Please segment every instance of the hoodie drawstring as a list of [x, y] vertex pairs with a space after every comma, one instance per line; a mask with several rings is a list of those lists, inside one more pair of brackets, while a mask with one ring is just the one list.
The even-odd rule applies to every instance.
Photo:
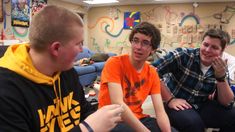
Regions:
[[56, 80], [53, 80], [53, 86], [56, 97], [56, 106], [57, 106], [59, 111], [58, 122], [60, 128], [64, 128], [65, 127], [63, 121], [62, 122], [62, 117], [61, 102], [62, 97], [61, 92], [60, 81], [60, 77], [58, 77], [58, 82], [59, 96], [58, 96], [55, 83]]

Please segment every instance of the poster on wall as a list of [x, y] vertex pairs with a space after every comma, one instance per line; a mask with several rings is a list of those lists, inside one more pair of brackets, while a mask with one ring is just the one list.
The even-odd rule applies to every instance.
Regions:
[[32, 0], [32, 16], [39, 11], [44, 7], [47, 5], [47, 0]]
[[127, 29], [131, 29], [140, 23], [140, 12], [124, 12], [124, 27], [122, 28]]
[[30, 13], [30, 0], [11, 0], [11, 18], [12, 26], [27, 27], [29, 27]]

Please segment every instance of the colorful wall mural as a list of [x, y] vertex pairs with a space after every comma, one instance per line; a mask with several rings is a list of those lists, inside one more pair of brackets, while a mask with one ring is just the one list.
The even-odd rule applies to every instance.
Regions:
[[[131, 30], [125, 30], [126, 12], [129, 12], [129, 17], [132, 12], [140, 12], [140, 21], [148, 21], [152, 23], [159, 28], [162, 34], [161, 48], [165, 48], [172, 49], [178, 47], [190, 47], [192, 48], [199, 47], [201, 43], [202, 37], [205, 31], [210, 28], [220, 28], [226, 30], [231, 36], [231, 44], [235, 44], [235, 3], [199, 3], [199, 7], [194, 7], [191, 2], [187, 4], [177, 4], [155, 5], [122, 6], [108, 7], [103, 7], [91, 8], [88, 12], [89, 16], [88, 17], [88, 41], [88, 45], [94, 50], [99, 52], [106, 51], [111, 51], [115, 52], [119, 54], [124, 53], [119, 49], [125, 50], [125, 52], [130, 52], [125, 48], [130, 48], [128, 37]], [[113, 14], [116, 14], [116, 17], [113, 17]]]
[[[28, 0], [20, 1], [22, 0], [15, 0], [11, 2], [11, 0], [3, 0], [3, 21], [0, 26], [1, 31], [0, 36], [1, 34], [1, 40], [18, 40], [19, 42], [26, 41], [28, 40], [27, 35], [28, 37], [28, 29], [30, 18], [29, 5], [30, 1]], [[21, 20], [22, 22], [22, 23], [20, 22]], [[14, 26], [11, 25], [13, 24]], [[18, 21], [18, 25], [17, 23]], [[14, 8], [11, 8], [12, 7]]]
[[59, 5], [63, 5], [63, 7], [73, 10], [75, 12], [85, 12], [85, 10], [79, 6], [69, 3], [58, 0], [0, 0], [2, 5], [2, 12], [3, 18], [1, 23], [1, 17], [0, 20], [0, 44], [4, 44], [6, 41], [9, 42], [19, 42], [28, 41], [28, 27], [30, 24], [30, 20], [33, 14], [34, 14], [42, 8], [47, 4]]
[[47, 5], [47, 0], [32, 0], [32, 6], [31, 13], [32, 11], [32, 16], [39, 11], [45, 6]]
[[[56, 0], [33, 0], [34, 4], [32, 5], [42, 5], [36, 3], [42, 1], [52, 4], [58, 5], [62, 4], [74, 11], [82, 11], [85, 16], [85, 30], [86, 34], [85, 39], [85, 45], [94, 50], [100, 52], [106, 51], [119, 53], [129, 52], [130, 45], [129, 42], [128, 37], [131, 30], [124, 28], [125, 19], [124, 16], [125, 12], [130, 12], [129, 17], [139, 12], [140, 19], [136, 19], [139, 21], [149, 21], [159, 28], [162, 34], [161, 48], [167, 48], [171, 49], [177, 47], [199, 47], [204, 32], [209, 28], [221, 28], [226, 30], [231, 36], [231, 44], [235, 44], [235, 2], [229, 3], [224, 2], [220, 3], [199, 3], [199, 7], [193, 7], [192, 3], [184, 4], [139, 5], [131, 6], [114, 6], [91, 8], [88, 9], [77, 5], [68, 4], [68, 3]], [[28, 27], [21, 27], [11, 26], [11, 0], [3, 0], [3, 22], [0, 22], [0, 40], [11, 40], [28, 41]], [[25, 0], [17, 0], [20, 1], [27, 1]]]

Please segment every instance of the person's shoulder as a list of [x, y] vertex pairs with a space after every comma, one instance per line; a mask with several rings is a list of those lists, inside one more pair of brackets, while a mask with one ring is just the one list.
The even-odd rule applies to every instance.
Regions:
[[110, 57], [107, 61], [108, 64], [113, 63], [111, 64], [116, 63], [124, 62], [129, 59], [129, 56], [125, 54], [121, 55], [115, 56]]
[[[5, 82], [10, 78], [8, 78], [10, 71], [8, 69], [0, 67], [0, 85], [7, 83]], [[1, 88], [2, 88], [2, 87], [1, 86]]]
[[73, 68], [70, 69], [62, 72], [61, 71], [61, 75], [64, 76], [70, 76], [77, 75], [77, 73], [75, 69]]
[[13, 71], [10, 70], [6, 68], [0, 67], [0, 78], [1, 80], [6, 79], [14, 78], [19, 74], [17, 74]]
[[199, 50], [198, 48], [193, 48], [179, 47], [181, 48], [176, 48], [175, 51], [178, 52], [182, 54], [187, 54], [188, 55], [192, 54], [196, 54], [200, 51]]
[[125, 59], [129, 57], [130, 56], [126, 54], [122, 54], [122, 55], [113, 56], [108, 59], [108, 60], [112, 60]]
[[4, 94], [11, 94], [13, 93], [9, 91], [13, 91], [17, 90], [18, 85], [20, 87], [21, 87], [20, 82], [23, 82], [21, 81], [26, 79], [25, 78], [18, 74], [13, 71], [10, 70], [6, 68], [0, 67], [0, 91], [1, 95]]
[[8, 72], [10, 71], [6, 68], [4, 68], [0, 66], [0, 75], [1, 75], [6, 72]]
[[145, 65], [147, 68], [146, 69], [151, 73], [156, 73], [157, 68], [152, 65], [150, 65], [150, 64], [146, 62]]
[[190, 48], [183, 47], [179, 47], [175, 49], [175, 51], [182, 52], [188, 52], [192, 49]]

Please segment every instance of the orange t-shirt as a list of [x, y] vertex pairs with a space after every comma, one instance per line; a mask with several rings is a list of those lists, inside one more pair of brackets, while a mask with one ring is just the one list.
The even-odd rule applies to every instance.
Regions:
[[121, 84], [123, 93], [123, 99], [124, 101], [129, 107], [138, 119], [148, 116], [148, 115], [143, 114], [143, 111], [141, 107], [148, 95], [155, 94], [160, 94], [160, 81], [157, 73], [155, 68], [146, 63], [145, 63], [143, 68], [141, 72], [139, 73], [138, 73], [130, 62], [129, 57], [128, 55], [122, 55], [120, 56], [116, 56], [109, 59], [108, 60], [105, 65], [102, 72], [101, 77], [101, 85], [99, 93], [99, 108], [103, 106], [111, 104], [110, 95], [109, 96], [108, 86], [107, 82], [112, 82]]

